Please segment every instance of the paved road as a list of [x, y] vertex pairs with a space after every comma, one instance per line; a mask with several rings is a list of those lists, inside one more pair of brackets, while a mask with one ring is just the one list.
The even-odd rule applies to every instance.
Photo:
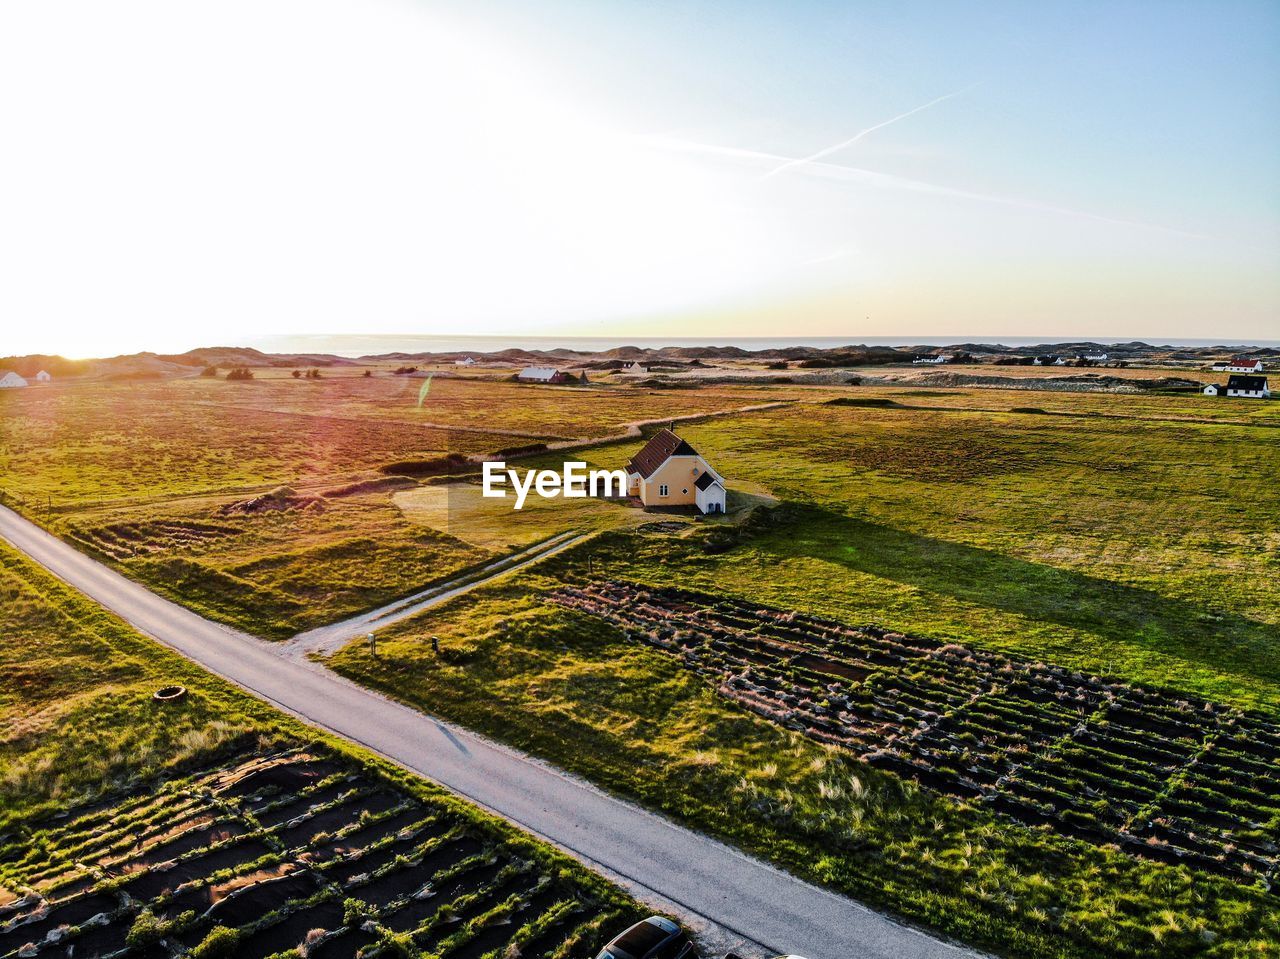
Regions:
[[567, 851], [651, 903], [685, 918], [713, 948], [739, 948], [749, 955], [794, 953], [814, 959], [960, 959], [978, 955], [905, 927], [857, 903], [805, 883], [766, 864], [605, 793], [561, 771], [467, 731], [398, 704], [343, 679], [317, 664], [284, 657], [273, 645], [206, 620], [110, 570], [1, 506], [0, 535], [54, 574], [164, 644], [299, 718], [364, 746], [498, 814]]
[[319, 627], [298, 634], [276, 647], [286, 655], [296, 658], [315, 653], [327, 655], [335, 652], [354, 638], [386, 627], [478, 587], [488, 582], [557, 554], [587, 539], [590, 534], [571, 531], [555, 536], [498, 559], [482, 567], [381, 607], [326, 626]]

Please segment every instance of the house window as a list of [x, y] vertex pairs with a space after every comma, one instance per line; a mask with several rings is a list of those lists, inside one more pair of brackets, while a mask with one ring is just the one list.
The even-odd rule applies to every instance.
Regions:
[[662, 483], [659, 487], [659, 495], [663, 497], [667, 496], [669, 492], [668, 485]]

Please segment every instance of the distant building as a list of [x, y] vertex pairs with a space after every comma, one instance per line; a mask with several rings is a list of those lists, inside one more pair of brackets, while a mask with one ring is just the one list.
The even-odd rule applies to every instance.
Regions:
[[1032, 365], [1041, 366], [1065, 366], [1066, 362], [1065, 358], [1059, 355], [1043, 355], [1035, 357]]
[[1227, 397], [1269, 398], [1269, 390], [1267, 377], [1262, 376], [1240, 375], [1231, 375], [1229, 379], [1226, 388]]
[[569, 380], [569, 375], [553, 367], [527, 367], [517, 374], [517, 380], [522, 382], [539, 383], [563, 383]]
[[633, 375], [648, 375], [649, 369], [637, 362], [634, 362], [624, 367], [622, 373]]
[[35, 376], [36, 382], [45, 383], [51, 382], [52, 377], [46, 370], [40, 370]]
[[1204, 395], [1211, 396], [1218, 396], [1222, 389], [1216, 384], [1210, 384], [1205, 386], [1202, 391]]
[[455, 365], [467, 367], [473, 366], [477, 363], [471, 356], [466, 356], [455, 361]]
[[627, 464], [628, 495], [637, 497], [647, 506], [695, 506], [703, 514], [725, 512], [726, 491], [723, 478], [685, 441], [669, 429], [663, 429], [653, 436], [649, 441]]
[[3, 374], [0, 378], [0, 388], [21, 388], [29, 385], [27, 380], [15, 372], [10, 371]]
[[1243, 373], [1262, 373], [1265, 367], [1263, 361], [1245, 357], [1234, 357], [1228, 361], [1222, 361], [1213, 365], [1212, 370], [1218, 372]]
[[1092, 362], [1107, 362], [1109, 358], [1109, 354], [1104, 352], [1105, 353], [1087, 354], [1082, 357], [1084, 360]]
[[952, 356], [943, 354], [928, 356], [918, 357], [913, 360], [913, 364], [920, 365], [935, 365], [944, 364], [950, 362], [953, 358]]

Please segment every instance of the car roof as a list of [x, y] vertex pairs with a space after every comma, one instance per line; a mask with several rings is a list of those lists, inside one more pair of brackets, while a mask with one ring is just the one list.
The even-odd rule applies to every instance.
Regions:
[[615, 938], [607, 947], [609, 952], [641, 959], [654, 949], [678, 933], [680, 929], [678, 925], [662, 917], [651, 917], [634, 925]]

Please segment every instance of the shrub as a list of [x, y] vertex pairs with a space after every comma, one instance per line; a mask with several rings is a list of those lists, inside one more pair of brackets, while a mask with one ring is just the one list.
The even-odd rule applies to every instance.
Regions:
[[354, 898], [347, 898], [344, 902], [344, 925], [351, 926], [359, 926], [367, 918], [372, 917], [374, 910], [370, 904], [360, 899]]
[[254, 378], [253, 372], [247, 368], [243, 367], [231, 369], [226, 375], [226, 379], [230, 381], [237, 381], [250, 380]]
[[378, 469], [384, 474], [416, 477], [440, 475], [461, 471], [474, 466], [466, 455], [453, 451], [445, 456], [428, 459], [399, 461], [386, 464]]
[[213, 365], [208, 365], [201, 372], [201, 377], [212, 378], [217, 376], [219, 371], [217, 367]]
[[238, 951], [241, 937], [237, 930], [221, 926], [215, 926], [205, 937], [190, 953], [191, 959], [234, 959]]
[[144, 907], [136, 916], [126, 938], [126, 944], [132, 947], [145, 946], [155, 944], [175, 930], [190, 924], [196, 918], [193, 911], [184, 912], [172, 920], [161, 920], [148, 908]]

